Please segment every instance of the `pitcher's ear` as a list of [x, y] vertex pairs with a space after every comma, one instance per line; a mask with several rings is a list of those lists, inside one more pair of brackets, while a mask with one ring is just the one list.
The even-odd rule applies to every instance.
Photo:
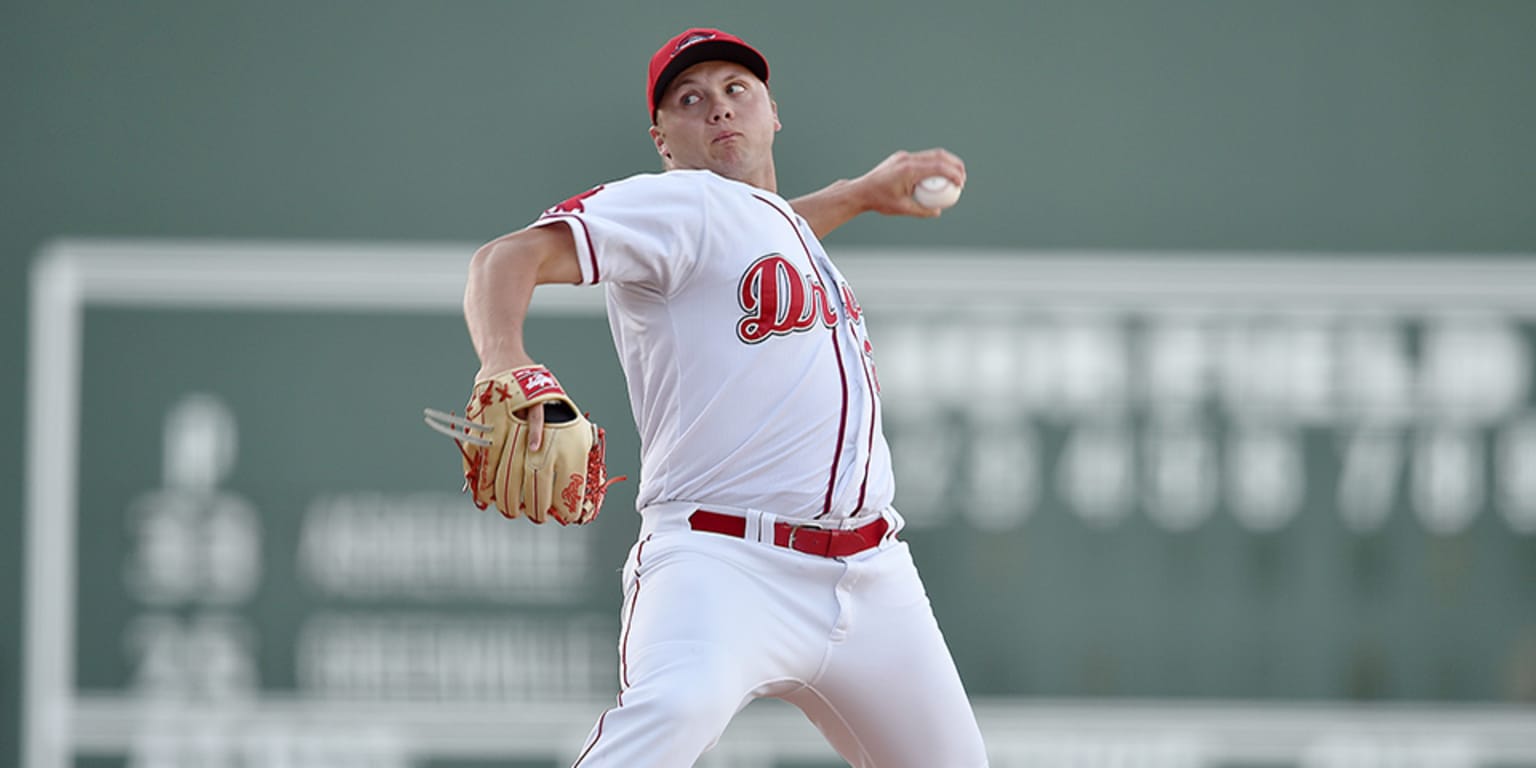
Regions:
[[659, 156], [666, 160], [671, 158], [670, 152], [666, 148], [665, 138], [658, 127], [654, 126], [650, 127], [649, 132]]

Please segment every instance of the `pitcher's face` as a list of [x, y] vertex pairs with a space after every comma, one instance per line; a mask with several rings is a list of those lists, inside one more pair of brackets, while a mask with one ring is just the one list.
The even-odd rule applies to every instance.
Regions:
[[772, 146], [775, 134], [780, 128], [776, 106], [765, 84], [745, 67], [730, 61], [705, 61], [684, 70], [669, 85], [658, 104], [656, 123], [651, 129], [651, 136], [668, 169], [708, 169], [722, 176], [773, 190]]

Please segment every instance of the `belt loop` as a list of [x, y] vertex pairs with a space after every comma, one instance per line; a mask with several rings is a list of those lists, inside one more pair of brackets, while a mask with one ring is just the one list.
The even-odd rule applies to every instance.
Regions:
[[759, 523], [760, 511], [752, 509], [744, 509], [739, 512], [744, 521], [744, 526], [742, 536], [744, 540], [752, 541], [756, 539], [756, 533]]
[[777, 516], [768, 512], [758, 512], [758, 518], [756, 536], [757, 541], [771, 545], [775, 545], [775, 532]]
[[760, 541], [759, 532], [763, 512], [755, 509], [743, 509], [739, 513], [744, 520], [744, 527], [742, 538], [748, 541]]
[[887, 520], [889, 527], [883, 538], [888, 541], [897, 541], [897, 534], [903, 530], [906, 524], [904, 517], [892, 506], [889, 506], [882, 511], [881, 516]]

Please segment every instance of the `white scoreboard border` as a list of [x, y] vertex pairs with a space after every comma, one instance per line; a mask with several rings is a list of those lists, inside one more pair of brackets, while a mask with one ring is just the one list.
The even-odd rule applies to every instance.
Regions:
[[[77, 747], [112, 754], [130, 744], [141, 721], [107, 694], [83, 694], [74, 688], [78, 444], [83, 310], [88, 306], [452, 314], [459, 312], [470, 245], [230, 241], [68, 239], [51, 243], [40, 253], [32, 274], [29, 334], [26, 497], [27, 520], [22, 768], [67, 768]], [[1178, 311], [1186, 307], [1338, 312], [1341, 307], [1409, 314], [1495, 313], [1526, 318], [1536, 316], [1536, 255], [1442, 254], [1190, 253], [839, 249], [839, 264], [869, 307], [925, 308], [1050, 302], [1076, 296], [1103, 305]], [[1253, 702], [1083, 702], [1025, 699], [978, 700], [976, 711], [995, 753], [1047, 757], [1051, 736], [1186, 734], [1226, 759], [1297, 759], [1302, 742], [1327, 734], [1370, 734], [1385, 739], [1440, 739], [1435, 743], [1476, 745], [1479, 757], [1503, 761], [1536, 761], [1536, 709], [1516, 707], [1276, 705]], [[491, 755], [537, 748], [527, 734], [549, 736], [577, 724], [572, 750], [597, 709], [550, 710], [540, 722], [529, 722], [529, 707], [501, 711], [479, 707], [394, 707], [360, 702], [330, 709], [323, 703], [263, 697], [252, 721], [302, 715], [310, 720], [382, 724], [446, 754]], [[744, 734], [721, 744], [744, 755], [829, 755], [811, 731], [781, 710], [753, 708]], [[602, 291], [546, 286], [535, 294], [534, 312], [602, 315]], [[191, 709], [181, 714], [190, 726], [206, 715]]]

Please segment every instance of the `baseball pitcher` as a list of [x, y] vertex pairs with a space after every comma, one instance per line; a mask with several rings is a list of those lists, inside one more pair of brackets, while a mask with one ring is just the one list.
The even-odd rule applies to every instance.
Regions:
[[650, 60], [646, 90], [653, 141], [665, 170], [602, 184], [552, 207], [529, 226], [484, 245], [472, 258], [464, 304], [467, 326], [482, 364], [464, 417], [436, 414], [434, 422], [457, 439], [473, 499], [509, 516], [583, 524], [597, 516], [608, 484], [602, 434], [525, 349], [522, 328], [533, 290], [542, 283], [601, 284], [641, 443], [640, 534], [624, 565], [618, 700], [598, 718], [574, 765], [583, 768], [688, 767], [716, 742], [734, 715], [756, 697], [778, 697], [799, 707], [850, 764], [864, 768], [973, 768], [988, 763], [981, 734], [901, 532], [872, 344], [856, 294], [825, 251], [819, 239], [862, 212], [929, 217], [940, 214], [912, 197], [922, 180], [940, 177], [961, 188], [966, 175], [961, 159], [942, 149], [895, 153], [864, 175], [790, 201], [778, 195], [772, 143], [781, 125], [765, 57], [739, 38], [719, 30], [695, 28], [666, 41]]

